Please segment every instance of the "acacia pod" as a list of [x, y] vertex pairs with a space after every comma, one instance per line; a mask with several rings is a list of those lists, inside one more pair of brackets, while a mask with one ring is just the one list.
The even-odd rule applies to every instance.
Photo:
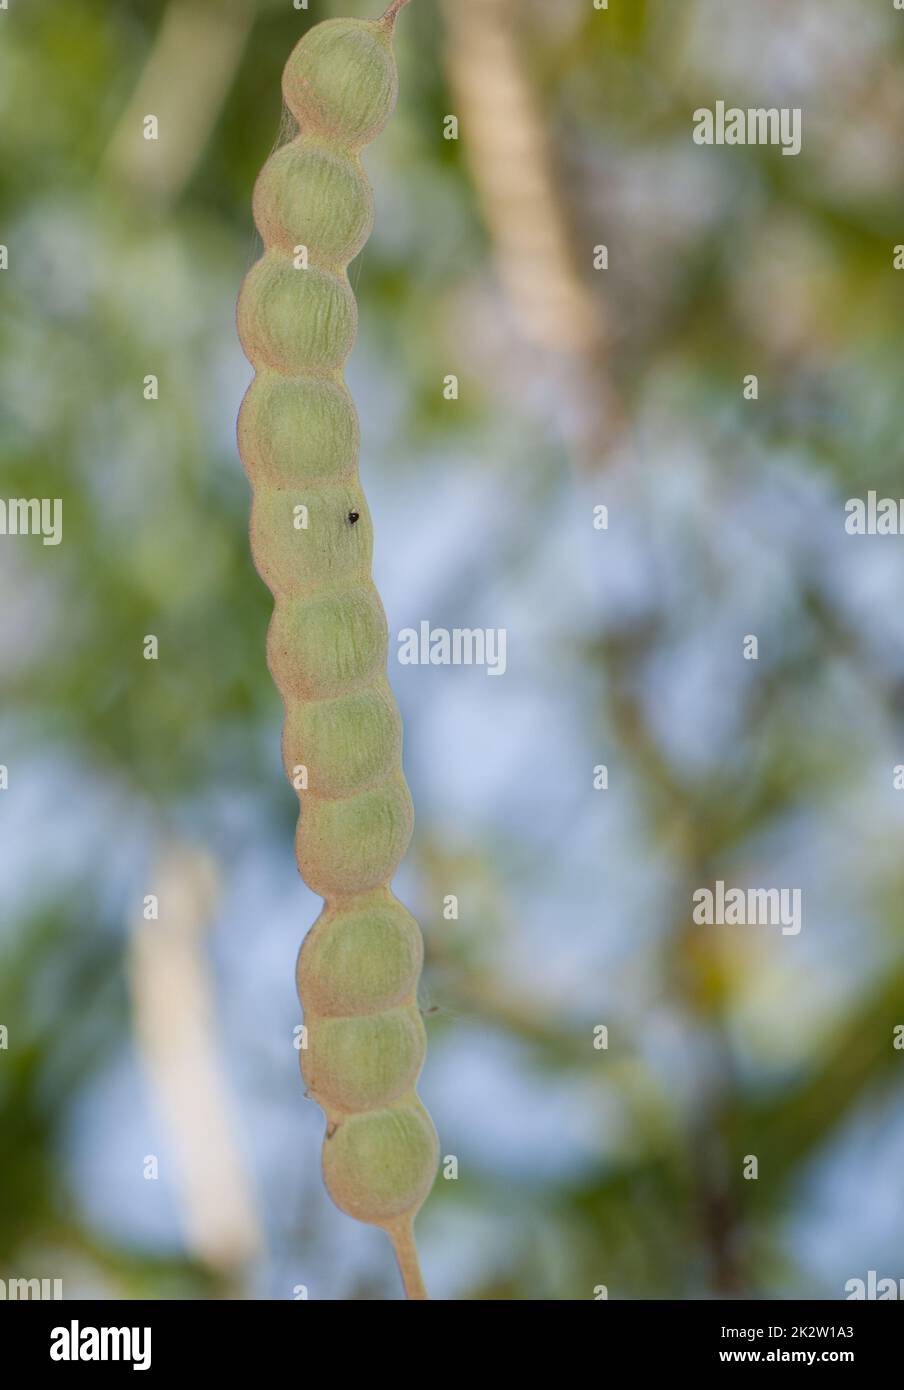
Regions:
[[316, 247], [321, 263], [344, 268], [359, 252], [371, 233], [373, 221], [373, 194], [359, 161], [342, 152], [324, 149], [308, 137], [301, 136], [277, 150], [262, 170], [255, 188], [253, 205], [256, 225], [266, 244], [294, 255], [296, 246]]
[[359, 433], [356, 412], [348, 390], [341, 381], [305, 377], [293, 378], [259, 368], [242, 404], [238, 425], [239, 448], [257, 489], [308, 486], [357, 476]]
[[297, 978], [299, 992], [317, 1015], [322, 1017], [369, 1013], [391, 1008], [415, 994], [423, 957], [423, 944], [416, 920], [390, 892], [382, 888], [340, 907], [327, 906], [305, 939], [298, 957]]
[[267, 640], [268, 665], [284, 702], [283, 762], [302, 802], [295, 849], [301, 876], [325, 903], [298, 956], [297, 979], [307, 1034], [300, 1061], [306, 1087], [326, 1113], [323, 1176], [335, 1204], [360, 1221], [383, 1227], [393, 1239], [408, 1296], [425, 1297], [413, 1241], [413, 1221], [434, 1180], [438, 1159], [437, 1134], [415, 1091], [427, 1044], [416, 996], [424, 949], [418, 924], [392, 894], [390, 883], [411, 839], [414, 812], [401, 766], [402, 722], [386, 677], [388, 624], [371, 576], [373, 527], [358, 475], [359, 425], [342, 373], [357, 330], [357, 309], [346, 270], [372, 230], [374, 200], [358, 154], [388, 120], [396, 101], [397, 79], [391, 43], [395, 17], [405, 0], [396, 0], [381, 21], [329, 20], [310, 29], [295, 47], [282, 76], [285, 102], [298, 123], [299, 135], [270, 156], [255, 185], [252, 209], [265, 249], [242, 286], [236, 317], [240, 341], [256, 372], [237, 421], [239, 449], [253, 492], [249, 538], [256, 567], [275, 599]]
[[330, 700], [295, 703], [287, 713], [283, 736], [283, 757], [287, 773], [291, 779], [297, 767], [306, 767], [308, 789], [316, 795], [328, 798], [341, 798], [355, 795], [387, 776], [400, 761], [402, 732], [400, 714], [387, 682], [379, 682]]
[[357, 1219], [390, 1227], [422, 1204], [432, 1184], [436, 1160], [436, 1137], [430, 1118], [412, 1091], [404, 1100], [392, 1107], [349, 1116], [344, 1124], [338, 1127], [324, 1154], [324, 1171], [327, 1184], [337, 1204]]

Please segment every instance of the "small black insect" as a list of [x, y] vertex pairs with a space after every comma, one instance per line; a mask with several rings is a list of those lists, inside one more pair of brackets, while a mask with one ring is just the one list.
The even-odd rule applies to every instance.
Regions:
[[350, 511], [348, 514], [348, 522], [353, 525], [356, 524], [359, 519], [360, 514], [356, 511]]

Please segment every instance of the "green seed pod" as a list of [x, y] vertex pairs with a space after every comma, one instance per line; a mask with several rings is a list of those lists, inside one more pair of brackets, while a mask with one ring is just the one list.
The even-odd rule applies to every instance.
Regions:
[[[286, 598], [335, 589], [351, 584], [363, 585], [370, 579], [373, 541], [370, 517], [357, 480], [329, 485], [314, 492], [259, 490], [253, 504], [250, 533], [252, 549], [259, 573], [272, 591]], [[350, 524], [347, 517], [357, 514], [356, 524]]]
[[344, 267], [357, 255], [370, 235], [373, 219], [373, 195], [360, 164], [347, 156], [322, 149], [308, 141], [299, 139], [278, 149], [264, 167], [255, 189], [254, 200], [255, 222], [266, 244], [294, 256], [296, 247], [315, 248], [321, 263]]
[[408, 848], [413, 828], [413, 808], [405, 779], [399, 771], [383, 782], [355, 796], [337, 800], [326, 800], [310, 795], [306, 798], [299, 824], [296, 842], [297, 861], [303, 880], [319, 895], [329, 900], [361, 894], [389, 881]]
[[257, 569], [276, 599], [267, 641], [269, 667], [284, 702], [283, 764], [302, 801], [295, 849], [301, 875], [326, 905], [298, 955], [297, 980], [307, 1031], [300, 1062], [307, 1087], [326, 1114], [323, 1172], [331, 1197], [348, 1215], [384, 1228], [393, 1241], [408, 1296], [425, 1298], [413, 1237], [413, 1220], [431, 1187], [439, 1158], [436, 1133], [414, 1090], [425, 1056], [425, 1033], [416, 998], [423, 953], [420, 928], [391, 892], [391, 881], [411, 839], [414, 810], [401, 768], [402, 722], [386, 678], [388, 623], [371, 577], [372, 523], [358, 477], [359, 430], [355, 410], [341, 374], [356, 335], [357, 311], [346, 268], [371, 232], [373, 198], [359, 159], [359, 149], [383, 127], [395, 104], [397, 83], [391, 40], [395, 17], [406, 0], [395, 0], [381, 21], [330, 20], [307, 31], [289, 59], [283, 78], [284, 97], [301, 130], [268, 160], [254, 188], [254, 213], [265, 251], [242, 285], [237, 314], [239, 337], [256, 374], [238, 417], [238, 446], [253, 490], [249, 538]]
[[285, 102], [303, 130], [317, 129], [356, 149], [373, 140], [391, 116], [397, 98], [397, 74], [391, 47], [391, 28], [378, 21], [336, 19], [323, 22], [309, 31], [296, 47], [285, 68], [282, 85]]
[[391, 1104], [416, 1083], [424, 1058], [426, 1038], [420, 1013], [415, 1005], [406, 1005], [397, 1009], [359, 1017], [319, 1018], [308, 1029], [308, 1047], [300, 1053], [303, 1075], [309, 1089], [333, 1110], [351, 1114]]
[[350, 395], [342, 383], [316, 378], [288, 378], [274, 371], [259, 370], [244, 400], [239, 418], [238, 437], [241, 453], [259, 488], [302, 487], [356, 476], [359, 445], [358, 419]]
[[292, 376], [331, 372], [341, 369], [354, 343], [357, 327], [357, 315], [354, 297], [346, 278], [317, 268], [295, 269], [293, 262], [280, 252], [268, 251], [248, 273], [239, 299], [238, 327], [241, 343], [248, 358]]
[[339, 593], [294, 601], [277, 601], [268, 631], [268, 660], [271, 673], [286, 702], [333, 698], [356, 686], [373, 682], [385, 672], [388, 634], [385, 615], [375, 589], [363, 586]]
[[348, 1117], [327, 1141], [324, 1152], [324, 1176], [333, 1199], [341, 1208], [359, 1220], [388, 1225], [422, 1204], [433, 1182], [438, 1156], [436, 1135], [429, 1116], [413, 1095], [408, 1102], [400, 1102], [392, 1108], [372, 1111]]
[[366, 1014], [391, 1008], [414, 994], [422, 965], [423, 949], [419, 926], [405, 908], [386, 890], [378, 890], [348, 905], [326, 908], [303, 943], [298, 959], [297, 980], [299, 993], [317, 1016]]
[[290, 780], [299, 766], [306, 768], [308, 789], [318, 796], [332, 799], [352, 796], [384, 778], [399, 765], [401, 749], [401, 721], [396, 703], [386, 682], [378, 682], [362, 690], [343, 695], [333, 700], [296, 702], [287, 710], [283, 738], [283, 759]]

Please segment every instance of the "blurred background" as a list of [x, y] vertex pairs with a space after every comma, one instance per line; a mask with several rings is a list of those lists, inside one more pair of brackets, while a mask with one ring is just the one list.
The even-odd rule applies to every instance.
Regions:
[[[901, 283], [892, 261], [904, 234], [904, 17], [889, 0], [616, 0], [413, 0], [398, 22], [399, 110], [364, 158], [376, 190], [376, 231], [353, 270], [362, 328], [347, 374], [363, 421], [362, 475], [376, 529], [375, 577], [390, 618], [390, 676], [401, 705], [418, 827], [395, 886], [425, 927], [428, 1053], [421, 1091], [459, 1176], [439, 1179], [417, 1225], [428, 1287], [449, 1299], [649, 1298], [842, 1297], [848, 1278], [903, 1277], [904, 1054], [893, 1043], [904, 1016], [904, 796], [893, 783], [904, 754], [904, 561], [899, 538], [846, 535], [846, 499], [901, 494]], [[320, 906], [294, 869], [295, 797], [280, 768], [281, 705], [264, 663], [270, 599], [247, 554], [248, 495], [233, 428], [250, 373], [233, 331], [238, 286], [259, 252], [249, 209], [254, 178], [279, 136], [281, 67], [304, 28], [333, 14], [376, 15], [380, 0], [11, 1], [0, 24], [0, 352], [0, 495], [63, 499], [63, 544], [0, 537], [0, 956], [0, 1278], [63, 1277], [66, 1297], [399, 1298], [389, 1242], [334, 1209], [319, 1178], [322, 1117], [298, 1077], [294, 956]], [[803, 152], [694, 145], [692, 112], [717, 102], [803, 109]], [[716, 882], [802, 889], [803, 931], [693, 925], [690, 894]], [[507, 629], [507, 672], [398, 665], [394, 634], [420, 624]], [[159, 140], [142, 139], [145, 115], [158, 116]]]

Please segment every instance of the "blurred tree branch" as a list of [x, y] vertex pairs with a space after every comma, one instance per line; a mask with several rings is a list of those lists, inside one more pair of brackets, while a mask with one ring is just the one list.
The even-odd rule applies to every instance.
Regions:
[[[201, 158], [227, 98], [254, 23], [258, 0], [170, 0], [164, 19], [133, 95], [121, 116], [105, 155], [107, 175], [164, 206], [175, 202], [188, 184]], [[158, 141], [145, 140], [142, 123], [148, 114], [156, 115], [161, 127]]]
[[560, 422], [580, 470], [592, 473], [601, 465], [621, 427], [619, 410], [607, 367], [608, 344], [598, 302], [590, 293], [577, 266], [593, 264], [591, 246], [576, 257], [554, 170], [554, 152], [521, 55], [518, 0], [444, 0], [449, 78], [460, 113], [461, 134], [492, 243], [497, 270], [526, 340], [543, 355], [545, 370], [556, 372], [561, 403]]

